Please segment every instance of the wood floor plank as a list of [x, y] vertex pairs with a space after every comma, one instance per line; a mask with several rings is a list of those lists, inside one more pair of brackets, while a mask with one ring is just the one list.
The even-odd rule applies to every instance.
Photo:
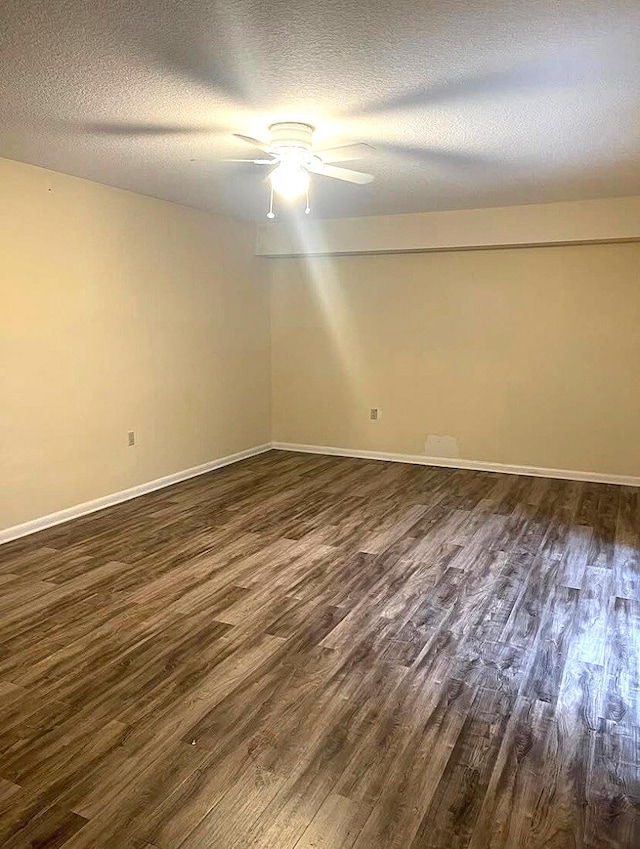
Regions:
[[636, 849], [640, 844], [640, 489], [273, 451], [0, 547], [0, 842], [7, 847], [49, 846], [70, 849], [450, 849]]
[[326, 798], [313, 819], [300, 838], [295, 844], [295, 849], [350, 849], [370, 813], [368, 807], [332, 792]]

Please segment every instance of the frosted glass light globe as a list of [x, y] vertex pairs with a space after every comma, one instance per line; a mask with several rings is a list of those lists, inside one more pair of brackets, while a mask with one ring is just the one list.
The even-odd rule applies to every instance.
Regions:
[[270, 177], [273, 189], [280, 196], [288, 200], [292, 200], [305, 194], [308, 190], [310, 179], [308, 171], [303, 167], [296, 163], [281, 163], [272, 173]]

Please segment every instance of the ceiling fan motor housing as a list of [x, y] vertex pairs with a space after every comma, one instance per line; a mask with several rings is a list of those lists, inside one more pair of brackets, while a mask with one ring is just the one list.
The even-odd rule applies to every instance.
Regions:
[[306, 151], [311, 151], [314, 128], [307, 124], [292, 122], [281, 122], [270, 125], [269, 129], [270, 135], [270, 146], [275, 150], [290, 148], [297, 148]]

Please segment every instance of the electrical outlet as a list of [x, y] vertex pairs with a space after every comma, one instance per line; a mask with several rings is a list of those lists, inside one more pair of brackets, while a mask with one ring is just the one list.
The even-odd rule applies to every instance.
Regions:
[[369, 415], [370, 420], [373, 421], [379, 421], [381, 418], [381, 412], [380, 408], [370, 408]]
[[135, 444], [135, 432], [133, 431], [129, 431], [128, 434], [128, 446], [134, 446]]

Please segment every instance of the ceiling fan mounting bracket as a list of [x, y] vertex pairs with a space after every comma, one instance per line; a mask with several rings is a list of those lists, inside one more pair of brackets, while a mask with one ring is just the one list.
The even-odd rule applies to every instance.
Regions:
[[308, 151], [312, 148], [314, 128], [307, 124], [295, 122], [280, 122], [272, 124], [269, 128], [270, 140], [270, 147], [275, 150], [290, 148], [297, 148]]

